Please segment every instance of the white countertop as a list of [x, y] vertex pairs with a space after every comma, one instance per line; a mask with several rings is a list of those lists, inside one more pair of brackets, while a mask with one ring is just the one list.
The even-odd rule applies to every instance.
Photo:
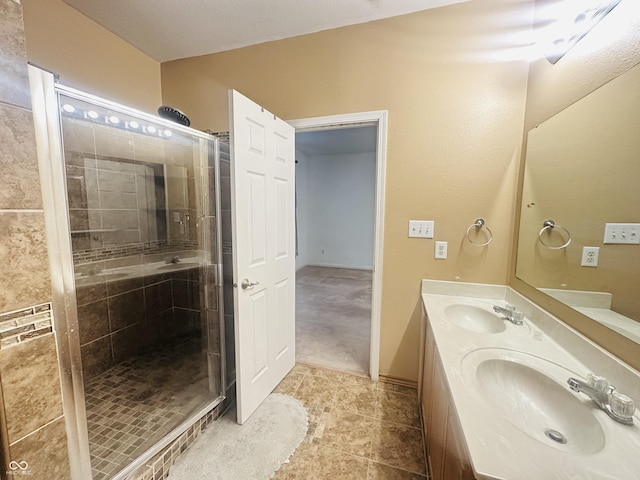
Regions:
[[[584, 379], [589, 372], [607, 376], [620, 391], [633, 397], [638, 406], [640, 398], [640, 375], [569, 327], [508, 287], [450, 282], [422, 281], [423, 303], [431, 325], [453, 401], [453, 405], [458, 415], [474, 472], [478, 480], [491, 479], [516, 480], [596, 479], [627, 480], [640, 479], [640, 415], [636, 412], [633, 427], [617, 423], [596, 407], [586, 395], [566, 389], [592, 412], [604, 435], [605, 442], [601, 445], [589, 443], [589, 448], [575, 448], [571, 443], [560, 445], [541, 435], [528, 433], [517, 427], [515, 417], [504, 414], [493, 399], [479, 387], [475, 374], [475, 368], [481, 360], [500, 354], [529, 361], [528, 366], [543, 373], [560, 385], [565, 385], [569, 376]], [[492, 334], [472, 332], [449, 321], [443, 309], [454, 304], [471, 305], [492, 312], [493, 305], [505, 306], [505, 302], [514, 305], [526, 314], [523, 327], [507, 322], [504, 332]]]

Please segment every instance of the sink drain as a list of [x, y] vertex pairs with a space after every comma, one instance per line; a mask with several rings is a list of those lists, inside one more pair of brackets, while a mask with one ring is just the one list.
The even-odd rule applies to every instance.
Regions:
[[545, 431], [545, 435], [549, 438], [555, 442], [562, 444], [566, 444], [568, 442], [567, 441], [564, 435], [560, 432], [556, 430], [550, 429]]

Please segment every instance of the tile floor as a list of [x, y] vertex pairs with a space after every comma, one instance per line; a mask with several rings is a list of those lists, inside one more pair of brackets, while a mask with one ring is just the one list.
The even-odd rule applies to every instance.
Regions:
[[426, 464], [416, 389], [380, 382], [376, 383], [365, 377], [298, 363], [277, 388], [276, 392], [290, 395], [302, 401], [309, 412], [309, 427], [305, 439], [290, 458], [290, 463], [283, 465], [274, 476], [274, 480], [339, 480], [343, 479], [366, 480], [427, 480]]
[[296, 349], [297, 361], [356, 373], [367, 374], [369, 365], [372, 277], [372, 271], [327, 267], [307, 266], [296, 272]]
[[90, 381], [85, 387], [85, 397], [93, 480], [99, 480], [110, 478], [140, 455], [205, 402], [214, 400], [217, 395], [208, 391], [206, 359], [200, 348], [200, 336], [183, 338], [171, 345], [167, 344], [146, 354], [134, 357], [115, 366]]

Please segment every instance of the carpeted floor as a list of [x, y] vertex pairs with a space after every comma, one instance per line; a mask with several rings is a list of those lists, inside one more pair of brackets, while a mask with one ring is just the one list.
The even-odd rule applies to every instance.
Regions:
[[244, 425], [237, 425], [236, 420], [236, 413], [233, 409], [201, 435], [191, 448], [184, 453], [170, 469], [168, 480], [268, 480], [280, 466], [287, 461], [304, 438], [308, 427], [308, 414], [301, 402], [287, 395], [272, 393], [258, 408]]
[[339, 370], [363, 374], [368, 374], [369, 369], [371, 309], [372, 271], [311, 266], [306, 266], [296, 273], [296, 361]]

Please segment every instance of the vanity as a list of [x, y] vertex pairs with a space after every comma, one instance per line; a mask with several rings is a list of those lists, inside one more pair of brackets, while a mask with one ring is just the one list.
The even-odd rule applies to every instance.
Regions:
[[[573, 88], [587, 81], [579, 60], [549, 67], [544, 61], [531, 64], [525, 120], [528, 129], [520, 186], [515, 267], [507, 286], [428, 280], [422, 280], [422, 325], [418, 388], [431, 480], [603, 480], [640, 480], [640, 400], [640, 303], [638, 299], [640, 253], [639, 180], [640, 122], [640, 64], [635, 61], [623, 72], [594, 72], [580, 95]], [[596, 64], [609, 65], [599, 58]]]
[[455, 282], [422, 280], [423, 315], [422, 358], [419, 393], [431, 478], [437, 480], [617, 479], [640, 479], [640, 414], [636, 411], [632, 416], [633, 426], [615, 420], [596, 405], [587, 394], [570, 389], [569, 378], [586, 386], [589, 372], [604, 377], [617, 388], [612, 400], [618, 411], [629, 413], [632, 406], [616, 404], [618, 400], [640, 403], [640, 374], [509, 287]]

